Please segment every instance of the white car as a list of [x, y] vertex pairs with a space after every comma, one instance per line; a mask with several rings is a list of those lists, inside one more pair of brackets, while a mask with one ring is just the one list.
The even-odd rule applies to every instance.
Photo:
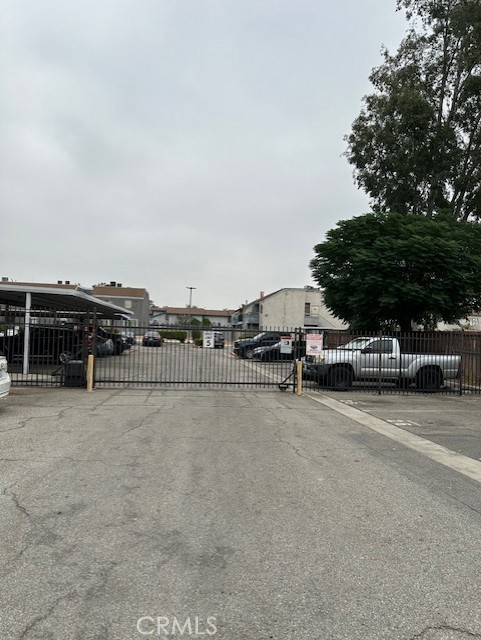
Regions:
[[0, 354], [0, 399], [8, 396], [10, 390], [11, 384], [11, 380], [10, 376], [8, 372], [7, 361], [5, 357]]

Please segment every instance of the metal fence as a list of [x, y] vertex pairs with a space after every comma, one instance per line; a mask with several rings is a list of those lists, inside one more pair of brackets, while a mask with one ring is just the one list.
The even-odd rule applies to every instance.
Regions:
[[304, 366], [303, 387], [311, 391], [322, 391], [327, 389], [346, 390], [384, 394], [394, 393], [399, 394], [433, 393], [457, 395], [481, 393], [481, 334], [465, 331], [393, 333], [362, 334], [331, 330], [324, 332], [324, 349], [321, 355], [305, 359], [312, 361], [310, 368]]
[[7, 357], [9, 371], [14, 385], [21, 386], [29, 386], [52, 387], [65, 385], [66, 361], [74, 358], [84, 363], [88, 354], [92, 319], [85, 311], [74, 311], [70, 308], [33, 308], [27, 311], [23, 305], [16, 306], [11, 305], [0, 305], [0, 352]]
[[[310, 392], [349, 389], [361, 392], [411, 394], [422, 392], [463, 395], [481, 393], [481, 333], [464, 331], [396, 333], [358, 334], [342, 331], [296, 328], [265, 328], [261, 336], [254, 331], [204, 325], [170, 326], [122, 327], [111, 321], [99, 321], [87, 314], [66, 309], [34, 309], [27, 317], [22, 307], [0, 306], [0, 349], [7, 357], [13, 384], [20, 386], [85, 386], [87, 355], [95, 354], [94, 383], [97, 388], [118, 387], [146, 388], [159, 387], [208, 387], [238, 389], [247, 388], [296, 390], [296, 363], [302, 361], [302, 387]], [[310, 356], [309, 333], [322, 334], [322, 352]]]

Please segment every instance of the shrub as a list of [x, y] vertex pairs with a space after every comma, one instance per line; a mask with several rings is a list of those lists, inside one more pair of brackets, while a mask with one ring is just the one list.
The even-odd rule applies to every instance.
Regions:
[[194, 327], [198, 327], [202, 324], [201, 323], [198, 319], [194, 318], [191, 321], [191, 326], [193, 327], [192, 331], [192, 338], [195, 344], [197, 340], [201, 339], [202, 335], [200, 329], [194, 328]]
[[182, 343], [184, 343], [187, 337], [187, 331], [183, 330], [168, 329], [166, 330], [162, 330], [158, 331], [163, 338], [169, 340], [178, 340]]

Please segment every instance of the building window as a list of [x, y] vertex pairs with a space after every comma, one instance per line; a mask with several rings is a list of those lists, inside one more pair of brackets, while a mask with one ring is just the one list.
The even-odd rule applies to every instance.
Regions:
[[305, 308], [304, 315], [306, 316], [310, 316], [311, 314], [311, 304], [309, 303], [305, 303]]
[[125, 300], [124, 303], [125, 308], [127, 309], [131, 309], [132, 307], [132, 301], [130, 300]]

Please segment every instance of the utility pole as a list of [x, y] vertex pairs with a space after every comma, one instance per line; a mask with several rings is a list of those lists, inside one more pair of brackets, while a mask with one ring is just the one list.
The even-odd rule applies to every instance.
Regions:
[[189, 286], [185, 287], [190, 290], [189, 303], [189, 308], [193, 307], [192, 306], [192, 291], [197, 288], [195, 287]]
[[[195, 287], [189, 286], [185, 287], [190, 290], [189, 301], [189, 309], [192, 309], [192, 291], [197, 288]], [[189, 332], [189, 342], [193, 344], [193, 334], [191, 330]], [[192, 320], [192, 316], [191, 314], [189, 319], [188, 324], [191, 324]], [[189, 313], [192, 314], [192, 312]]]

